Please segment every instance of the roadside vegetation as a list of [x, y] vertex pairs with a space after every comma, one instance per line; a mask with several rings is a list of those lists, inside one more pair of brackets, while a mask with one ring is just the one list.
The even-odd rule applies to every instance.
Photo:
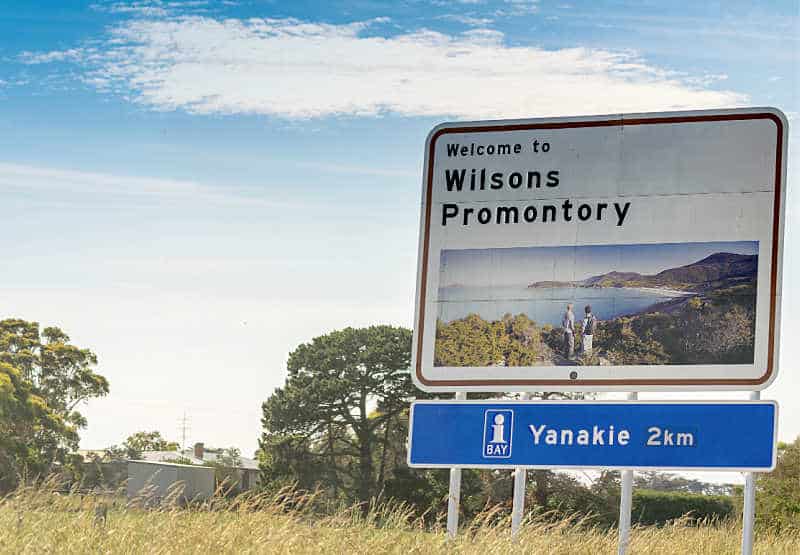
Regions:
[[[34, 488], [21, 488], [4, 498], [0, 504], [0, 552], [7, 553], [266, 553], [426, 553], [541, 553], [574, 555], [616, 553], [616, 530], [593, 525], [590, 519], [572, 518], [554, 520], [544, 515], [527, 519], [515, 544], [509, 537], [509, 518], [493, 507], [479, 513], [454, 540], [447, 540], [441, 517], [431, 525], [405, 505], [388, 503], [374, 505], [364, 514], [359, 507], [341, 508], [324, 517], [313, 509], [318, 500], [312, 495], [294, 494], [286, 490], [272, 495], [263, 494], [229, 500], [219, 496], [190, 508], [167, 504], [155, 511], [129, 507], [123, 497], [56, 494], [44, 486]], [[740, 527], [736, 520], [698, 522], [678, 519], [661, 526], [636, 527], [632, 530], [630, 553], [665, 554], [677, 553], [710, 554], [739, 553]], [[800, 553], [800, 534], [792, 530], [763, 529], [756, 536], [755, 553], [775, 555]]]
[[[409, 402], [430, 396], [413, 388], [408, 373], [411, 344], [411, 330], [389, 326], [337, 330], [298, 346], [288, 357], [286, 381], [262, 403], [262, 435], [257, 455], [261, 472], [258, 489], [234, 493], [226, 485], [225, 461], [216, 476], [221, 485], [216, 495], [203, 503], [182, 505], [177, 489], [154, 509], [124, 495], [128, 461], [149, 450], [174, 451], [177, 446], [156, 431], [134, 433], [121, 444], [83, 457], [73, 452], [78, 432], [86, 422], [75, 410], [81, 400], [106, 394], [108, 383], [93, 370], [96, 360], [91, 351], [72, 346], [64, 332], [17, 320], [0, 321], [0, 379], [0, 418], [0, 524], [0, 553], [182, 553], [186, 552], [355, 553], [474, 553], [479, 552], [614, 553], [620, 489], [618, 472], [586, 475], [531, 469], [526, 492], [527, 519], [518, 544], [510, 543], [509, 526], [513, 481], [509, 470], [463, 470], [459, 538], [449, 543], [444, 535], [448, 489], [448, 470], [409, 469], [406, 462]], [[734, 553], [738, 551], [742, 492], [738, 486], [712, 484], [656, 472], [636, 473], [632, 517], [635, 527], [631, 553]], [[780, 446], [777, 469], [757, 479], [757, 553], [800, 553], [800, 442]], [[497, 353], [522, 359], [548, 347], [555, 331], [537, 328], [526, 317], [517, 316], [496, 327], [517, 343], [515, 348], [494, 336]], [[540, 398], [564, 398], [564, 393], [542, 392]]]

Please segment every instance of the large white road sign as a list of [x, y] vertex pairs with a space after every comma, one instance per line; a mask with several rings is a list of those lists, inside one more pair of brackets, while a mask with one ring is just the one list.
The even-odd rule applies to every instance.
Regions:
[[425, 148], [416, 311], [412, 374], [417, 385], [426, 390], [454, 391], [569, 390], [763, 389], [777, 373], [787, 125], [782, 112], [767, 108], [491, 122], [442, 124], [431, 131]]

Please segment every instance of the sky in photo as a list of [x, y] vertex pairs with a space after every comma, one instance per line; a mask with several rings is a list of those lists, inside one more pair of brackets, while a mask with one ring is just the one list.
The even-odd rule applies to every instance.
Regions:
[[[134, 431], [159, 429], [169, 439], [181, 439], [177, 423], [185, 411], [190, 420], [187, 442], [240, 447], [246, 456], [254, 452], [261, 429], [261, 404], [284, 380], [287, 354], [300, 343], [337, 328], [383, 323], [412, 326], [424, 137], [436, 123], [450, 120], [772, 105], [784, 110], [797, 130], [800, 22], [796, 0], [768, 2], [499, 1], [330, 1], [30, 0], [0, 5], [0, 314], [62, 327], [78, 345], [94, 349], [112, 393], [82, 408], [90, 424], [81, 434], [84, 449], [118, 444]], [[794, 371], [800, 323], [788, 317], [783, 324], [782, 376], [763, 396], [781, 401], [780, 437], [789, 440], [800, 433], [800, 373]], [[792, 190], [797, 132], [791, 133], [783, 314], [800, 314], [800, 244], [795, 227], [798, 197]]]
[[635, 272], [645, 275], [655, 274], [661, 271], [694, 263], [710, 255], [720, 252], [751, 255], [758, 254], [758, 241], [741, 241], [736, 242], [679, 243], [630, 245], [603, 245], [568, 247], [533, 247], [484, 249], [445, 250], [441, 253], [440, 276], [440, 287], [453, 285], [472, 286], [507, 285], [526, 285], [538, 281], [578, 281], [613, 271], [626, 272]]

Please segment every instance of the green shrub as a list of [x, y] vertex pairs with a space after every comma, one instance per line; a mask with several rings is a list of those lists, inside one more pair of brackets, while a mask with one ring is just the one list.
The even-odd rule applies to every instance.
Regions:
[[733, 500], [730, 496], [696, 494], [680, 492], [668, 492], [649, 490], [633, 490], [632, 521], [639, 524], [662, 524], [688, 514], [694, 521], [705, 520], [721, 520], [733, 514], [734, 510]]
[[800, 530], [800, 481], [800, 438], [797, 438], [792, 444], [779, 443], [777, 467], [771, 472], [760, 474], [757, 479], [756, 512], [756, 517], [758, 524], [778, 530], [784, 530], [789, 529]]

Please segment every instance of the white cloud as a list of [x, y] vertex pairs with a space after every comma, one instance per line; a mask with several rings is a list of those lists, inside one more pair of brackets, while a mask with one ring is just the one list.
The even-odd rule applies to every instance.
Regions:
[[259, 195], [259, 191], [251, 189], [208, 185], [186, 180], [119, 175], [54, 168], [40, 167], [0, 162], [0, 193], [23, 193], [27, 192], [50, 193], [63, 196], [81, 202], [86, 195], [124, 198], [157, 201], [203, 202], [215, 204], [287, 207], [286, 203], [267, 199]]
[[109, 7], [108, 11], [112, 13], [123, 13], [134, 14], [147, 17], [164, 17], [170, 14], [168, 9], [158, 6], [139, 3], [134, 3], [130, 5], [118, 4]]
[[505, 0], [505, 3], [511, 6], [513, 14], [527, 14], [534, 13], [538, 12], [538, 8], [539, 0]]
[[24, 64], [33, 65], [56, 62], [68, 62], [83, 61], [89, 59], [89, 51], [81, 48], [74, 48], [61, 51], [39, 52], [24, 51], [20, 53], [17, 59]]
[[89, 6], [93, 9], [103, 12], [127, 15], [138, 17], [157, 18], [161, 18], [176, 14], [187, 10], [200, 11], [204, 11], [209, 2], [205, 0], [197, 0], [175, 1], [168, 2], [161, 0], [138, 0], [130, 2], [99, 2]]
[[715, 74], [711, 73], [701, 75], [688, 77], [684, 78], [687, 83], [701, 87], [706, 87], [713, 84], [718, 82], [727, 80], [729, 75], [722, 73]]
[[19, 189], [74, 193], [100, 193], [151, 194], [192, 194], [200, 191], [201, 186], [195, 183], [158, 178], [123, 177], [106, 174], [71, 170], [36, 167], [17, 164], [0, 162], [0, 191], [11, 191]]
[[454, 21], [466, 25], [476, 27], [484, 27], [494, 22], [493, 19], [485, 17], [476, 17], [468, 15], [458, 14], [445, 14], [436, 18], [438, 19]]
[[156, 110], [179, 110], [202, 114], [259, 114], [291, 118], [311, 118], [335, 115], [372, 116], [389, 113], [413, 116], [449, 116], [459, 118], [490, 118], [730, 106], [744, 103], [747, 97], [733, 92], [707, 89], [704, 84], [648, 64], [634, 53], [582, 48], [547, 50], [535, 47], [506, 45], [502, 33], [480, 28], [455, 36], [424, 30], [390, 37], [370, 36], [365, 32], [374, 21], [335, 25], [284, 19], [219, 20], [196, 16], [167, 20], [130, 20], [115, 27], [103, 48], [84, 57], [85, 81]]
[[28, 84], [29, 80], [22, 78], [12, 78], [12, 80], [0, 79], [0, 89], [4, 88], [8, 88], [14, 86], [23, 86]]

